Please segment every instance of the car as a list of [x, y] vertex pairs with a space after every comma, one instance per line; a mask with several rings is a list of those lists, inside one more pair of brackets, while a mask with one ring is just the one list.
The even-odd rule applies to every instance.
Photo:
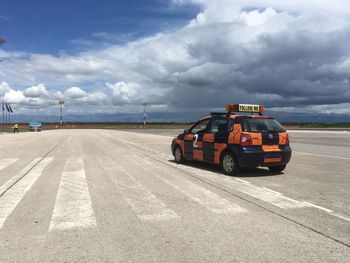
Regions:
[[260, 166], [266, 167], [273, 172], [282, 172], [291, 158], [292, 150], [290, 146], [289, 135], [283, 126], [275, 119], [271, 117], [263, 115], [264, 109], [264, 105], [242, 104], [228, 104], [226, 107], [226, 112], [213, 112], [208, 116], [201, 119], [195, 123], [188, 129], [173, 139], [171, 146], [171, 150], [176, 162], [180, 164], [189, 161], [200, 161], [215, 164], [221, 166], [225, 174], [232, 175], [238, 174], [241, 168], [255, 168]]

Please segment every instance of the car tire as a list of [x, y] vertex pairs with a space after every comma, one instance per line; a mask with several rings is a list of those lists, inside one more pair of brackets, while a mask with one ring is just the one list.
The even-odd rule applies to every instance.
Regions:
[[185, 158], [184, 158], [182, 150], [180, 146], [178, 144], [176, 147], [175, 145], [174, 154], [175, 162], [179, 164], [181, 164], [185, 162]]
[[224, 152], [221, 159], [221, 166], [225, 174], [233, 176], [238, 174], [240, 170], [240, 167], [234, 155], [230, 152]]
[[286, 165], [278, 165], [276, 166], [268, 166], [269, 170], [273, 172], [282, 172], [286, 167]]

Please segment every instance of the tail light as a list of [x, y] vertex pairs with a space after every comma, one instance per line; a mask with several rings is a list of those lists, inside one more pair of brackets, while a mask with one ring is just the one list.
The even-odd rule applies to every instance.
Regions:
[[241, 133], [240, 144], [243, 145], [252, 145], [252, 137], [247, 133]]
[[289, 135], [290, 134], [286, 133], [286, 145], [289, 145], [290, 141], [289, 139]]

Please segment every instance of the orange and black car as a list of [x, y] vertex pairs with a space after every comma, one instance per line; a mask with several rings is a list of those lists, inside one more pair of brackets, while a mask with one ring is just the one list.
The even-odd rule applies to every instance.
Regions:
[[273, 118], [263, 115], [264, 108], [262, 105], [240, 104], [228, 104], [226, 107], [227, 112], [221, 113], [212, 113], [208, 116], [203, 118], [187, 129], [181, 134], [174, 138], [171, 147], [176, 162], [181, 163], [192, 160], [201, 161], [221, 165], [225, 173], [232, 175], [237, 174], [242, 166], [252, 168], [260, 166], [268, 167], [272, 172], [280, 172], [284, 170], [291, 157], [292, 152], [289, 142], [289, 138], [288, 134], [281, 124]]

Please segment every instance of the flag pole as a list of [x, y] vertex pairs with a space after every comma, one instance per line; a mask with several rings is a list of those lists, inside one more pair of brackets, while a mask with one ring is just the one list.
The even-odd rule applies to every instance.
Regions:
[[2, 118], [3, 116], [2, 121], [2, 123], [3, 125], [2, 124], [3, 132], [5, 132], [5, 107], [4, 103], [5, 103], [3, 99], [2, 104]]

